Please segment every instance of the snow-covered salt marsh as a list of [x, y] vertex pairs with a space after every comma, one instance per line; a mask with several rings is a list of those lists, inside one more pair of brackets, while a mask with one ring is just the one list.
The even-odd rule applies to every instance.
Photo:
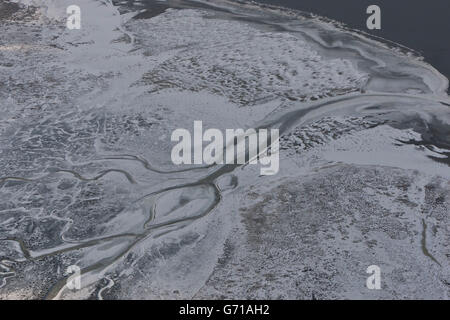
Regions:
[[[58, 1], [20, 0], [18, 5], [2, 0], [0, 4], [9, 8], [0, 18], [0, 289], [0, 298], [313, 298], [447, 298], [449, 293], [449, 249], [448, 210], [450, 189], [448, 159], [450, 154], [448, 81], [439, 72], [411, 54], [345, 31], [330, 23], [285, 10], [265, 9], [252, 5], [237, 5], [223, 1], [206, 2], [166, 1], [168, 8], [146, 16], [144, 7], [129, 8], [109, 1], [84, 0]], [[203, 120], [204, 126], [221, 129], [268, 127], [281, 129], [280, 173], [264, 178], [254, 166], [174, 166], [170, 159], [172, 130], [191, 127], [195, 120]], [[366, 267], [377, 263], [383, 271], [383, 290], [375, 292], [365, 289]], [[70, 4], [78, 4], [83, 10], [82, 30], [67, 30], [65, 23], [65, 8]], [[64, 287], [69, 265], [79, 265], [82, 270], [82, 290], [71, 291]]]

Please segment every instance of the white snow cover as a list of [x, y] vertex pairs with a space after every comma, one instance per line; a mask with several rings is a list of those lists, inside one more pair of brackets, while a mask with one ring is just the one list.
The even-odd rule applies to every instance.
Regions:
[[[133, 13], [122, 15], [110, 1], [80, 0], [18, 0], [23, 4], [35, 6], [39, 11], [27, 22], [5, 23], [0, 56], [10, 67], [1, 67], [0, 85], [0, 121], [2, 204], [1, 233], [9, 239], [4, 247], [12, 261], [25, 261], [21, 272], [39, 279], [52, 278], [52, 287], [29, 290], [30, 282], [9, 276], [0, 283], [0, 297], [32, 297], [36, 291], [50, 298], [122, 297], [135, 298], [184, 298], [221, 296], [227, 273], [240, 274], [245, 255], [279, 257], [260, 267], [277, 269], [282, 274], [303, 276], [283, 249], [284, 224], [295, 210], [287, 213], [282, 191], [275, 201], [272, 196], [294, 184], [300, 187], [291, 193], [312, 191], [310, 211], [325, 225], [334, 221], [336, 228], [317, 239], [321, 252], [313, 252], [304, 260], [313, 265], [319, 255], [329, 259], [319, 266], [324, 273], [331, 272], [335, 282], [345, 284], [329, 294], [334, 298], [366, 297], [351, 281], [355, 277], [343, 259], [334, 255], [335, 250], [365, 250], [364, 241], [378, 240], [383, 246], [372, 251], [382, 264], [404, 249], [407, 262], [417, 254], [417, 266], [431, 270], [418, 280], [426, 284], [429, 296], [446, 296], [445, 287], [440, 280], [448, 269], [443, 253], [447, 233], [438, 230], [433, 239], [427, 230], [422, 242], [408, 232], [422, 233], [420, 211], [410, 211], [405, 218], [411, 229], [404, 231], [411, 237], [395, 242], [395, 227], [382, 224], [367, 240], [353, 228], [334, 246], [329, 237], [340, 236], [340, 223], [351, 229], [353, 225], [336, 217], [328, 221], [318, 202], [325, 197], [320, 188], [310, 187], [316, 178], [321, 181], [333, 176], [330, 186], [347, 174], [358, 182], [373, 174], [371, 166], [395, 167], [392, 180], [389, 169], [381, 169], [384, 181], [367, 185], [368, 199], [395, 213], [406, 208], [383, 193], [381, 184], [411, 179], [415, 208], [427, 206], [425, 187], [440, 174], [444, 191], [449, 168], [426, 157], [446, 150], [427, 150], [411, 145], [397, 146], [398, 140], [422, 139], [414, 129], [396, 129], [389, 125], [370, 127], [378, 123], [364, 119], [389, 110], [396, 116], [411, 113], [426, 121], [436, 114], [448, 125], [447, 109], [439, 102], [448, 100], [445, 91], [448, 81], [433, 68], [420, 61], [356, 36], [339, 45], [357, 48], [359, 55], [337, 53], [321, 39], [317, 30], [329, 32], [336, 37], [352, 36], [319, 21], [291, 20], [283, 26], [299, 32], [283, 32], [264, 27], [255, 22], [234, 20], [231, 16], [217, 16], [214, 11], [195, 9], [170, 9], [150, 19], [132, 19]], [[222, 168], [178, 168], [170, 162], [170, 133], [177, 128], [191, 129], [194, 120], [202, 120], [205, 126], [213, 128], [243, 128], [290, 123], [285, 133], [279, 176], [262, 179], [254, 166], [244, 166], [227, 173], [221, 173]], [[251, 269], [248, 277], [236, 276], [228, 288], [231, 297], [298, 297], [290, 290], [293, 278], [285, 277], [277, 282], [261, 281], [266, 287], [248, 293], [243, 288], [263, 274]], [[275, 246], [266, 250], [267, 239], [252, 243], [252, 227], [265, 224], [260, 219], [251, 224], [251, 213], [280, 215], [280, 226], [272, 223]], [[74, 263], [86, 270], [81, 291], [71, 292], [64, 288], [64, 268]], [[65, 29], [65, 7], [74, 4], [82, 7], [82, 30]], [[299, 218], [312, 238], [314, 217], [302, 211]], [[358, 217], [358, 213], [335, 209], [344, 220]], [[438, 226], [448, 220], [430, 215], [427, 222]], [[353, 201], [340, 195], [334, 206], [345, 206]], [[287, 238], [302, 241], [301, 234], [292, 229]], [[404, 75], [398, 79], [382, 76], [395, 70]], [[404, 287], [405, 294], [415, 294], [414, 284]], [[401, 266], [401, 259], [388, 266], [389, 272]], [[25, 230], [32, 229], [35, 222], [39, 230], [31, 236]], [[27, 265], [26, 254], [40, 263]], [[425, 255], [428, 249], [442, 268]], [[363, 253], [360, 261], [370, 262], [370, 255]], [[396, 243], [400, 248], [390, 252], [389, 243]], [[232, 245], [244, 248], [233, 256]], [[308, 278], [304, 282], [312, 286], [317, 279]], [[380, 299], [398, 294], [394, 289]], [[207, 180], [219, 171], [218, 180]], [[352, 181], [341, 183], [351, 190]], [[306, 31], [315, 41], [300, 35]], [[46, 263], [58, 266], [56, 273]], [[38, 28], [38, 38], [33, 35], [33, 28]], [[55, 257], [49, 263], [41, 257]], [[0, 267], [7, 268], [7, 262], [0, 261]], [[268, 19], [264, 10], [260, 19]], [[366, 65], [375, 65], [376, 73]]]

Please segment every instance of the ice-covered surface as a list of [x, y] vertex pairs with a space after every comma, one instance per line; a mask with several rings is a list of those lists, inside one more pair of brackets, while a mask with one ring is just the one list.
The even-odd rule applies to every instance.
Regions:
[[[437, 179], [430, 184], [420, 174], [387, 167], [333, 165], [317, 169], [316, 173], [286, 179], [274, 185], [259, 185], [247, 190], [245, 196], [246, 202], [239, 207], [241, 223], [236, 225], [224, 246], [224, 251], [208, 281], [197, 294], [195, 298], [249, 299], [365, 299], [394, 298], [398, 299], [445, 298], [448, 294], [448, 269], [436, 262], [448, 263], [448, 195], [449, 187], [448, 180]], [[382, 271], [382, 290], [367, 290], [365, 283], [367, 276], [365, 269], [372, 264], [379, 265]], [[423, 253], [423, 242], [436, 261]], [[438, 197], [443, 201], [436, 206]]]
[[[180, 1], [165, 1], [167, 8], [152, 14], [151, 3], [145, 10], [116, 6], [109, 1], [81, 0], [23, 0], [11, 2], [0, 1], [0, 177], [0, 298], [218, 298], [449, 298], [449, 179], [450, 135], [447, 79], [417, 58], [340, 29], [334, 25], [286, 11], [270, 10], [248, 5], [236, 5], [222, 1], [203, 4]], [[170, 160], [170, 133], [177, 128], [191, 129], [194, 120], [202, 120], [205, 127], [217, 128], [278, 127], [282, 132], [280, 174], [262, 178], [254, 166], [175, 167]], [[366, 268], [374, 263], [381, 267], [383, 291], [370, 291], [365, 288]], [[77, 3], [82, 9], [82, 30], [68, 30], [65, 26], [65, 7]], [[64, 289], [67, 266], [75, 264], [82, 268], [82, 291]]]

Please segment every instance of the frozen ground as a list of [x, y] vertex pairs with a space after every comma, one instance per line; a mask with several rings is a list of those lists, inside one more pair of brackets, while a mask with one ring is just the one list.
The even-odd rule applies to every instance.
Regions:
[[[292, 12], [217, 1], [205, 3], [176, 1], [130, 7], [118, 2], [86, 0], [56, 1], [26, 0], [0, 3], [0, 298], [98, 298], [103, 299], [144, 298], [448, 298], [450, 288], [449, 171], [450, 141], [448, 80], [415, 56], [342, 30], [338, 26]], [[170, 160], [170, 135], [175, 128], [192, 128], [193, 120], [202, 120], [207, 128], [278, 127], [281, 132], [280, 174], [261, 178], [256, 166], [175, 167]], [[68, 30], [65, 26], [65, 7], [76, 3], [83, 9], [82, 30]], [[67, 267], [74, 264], [82, 267], [82, 290], [71, 291], [64, 287]], [[382, 269], [382, 291], [370, 291], [365, 286], [367, 266], [377, 264]]]

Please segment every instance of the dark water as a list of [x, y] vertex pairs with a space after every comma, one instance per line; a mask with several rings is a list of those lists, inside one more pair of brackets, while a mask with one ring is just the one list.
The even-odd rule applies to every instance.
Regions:
[[[425, 60], [431, 64], [449, 79], [450, 75], [450, 0], [323, 0], [255, 0], [255, 2], [265, 3], [300, 10], [313, 13], [345, 23], [349, 27], [364, 31], [404, 45], [418, 52], [425, 57]], [[381, 30], [368, 30], [366, 26], [367, 17], [366, 10], [368, 5], [377, 4], [381, 9]]]

